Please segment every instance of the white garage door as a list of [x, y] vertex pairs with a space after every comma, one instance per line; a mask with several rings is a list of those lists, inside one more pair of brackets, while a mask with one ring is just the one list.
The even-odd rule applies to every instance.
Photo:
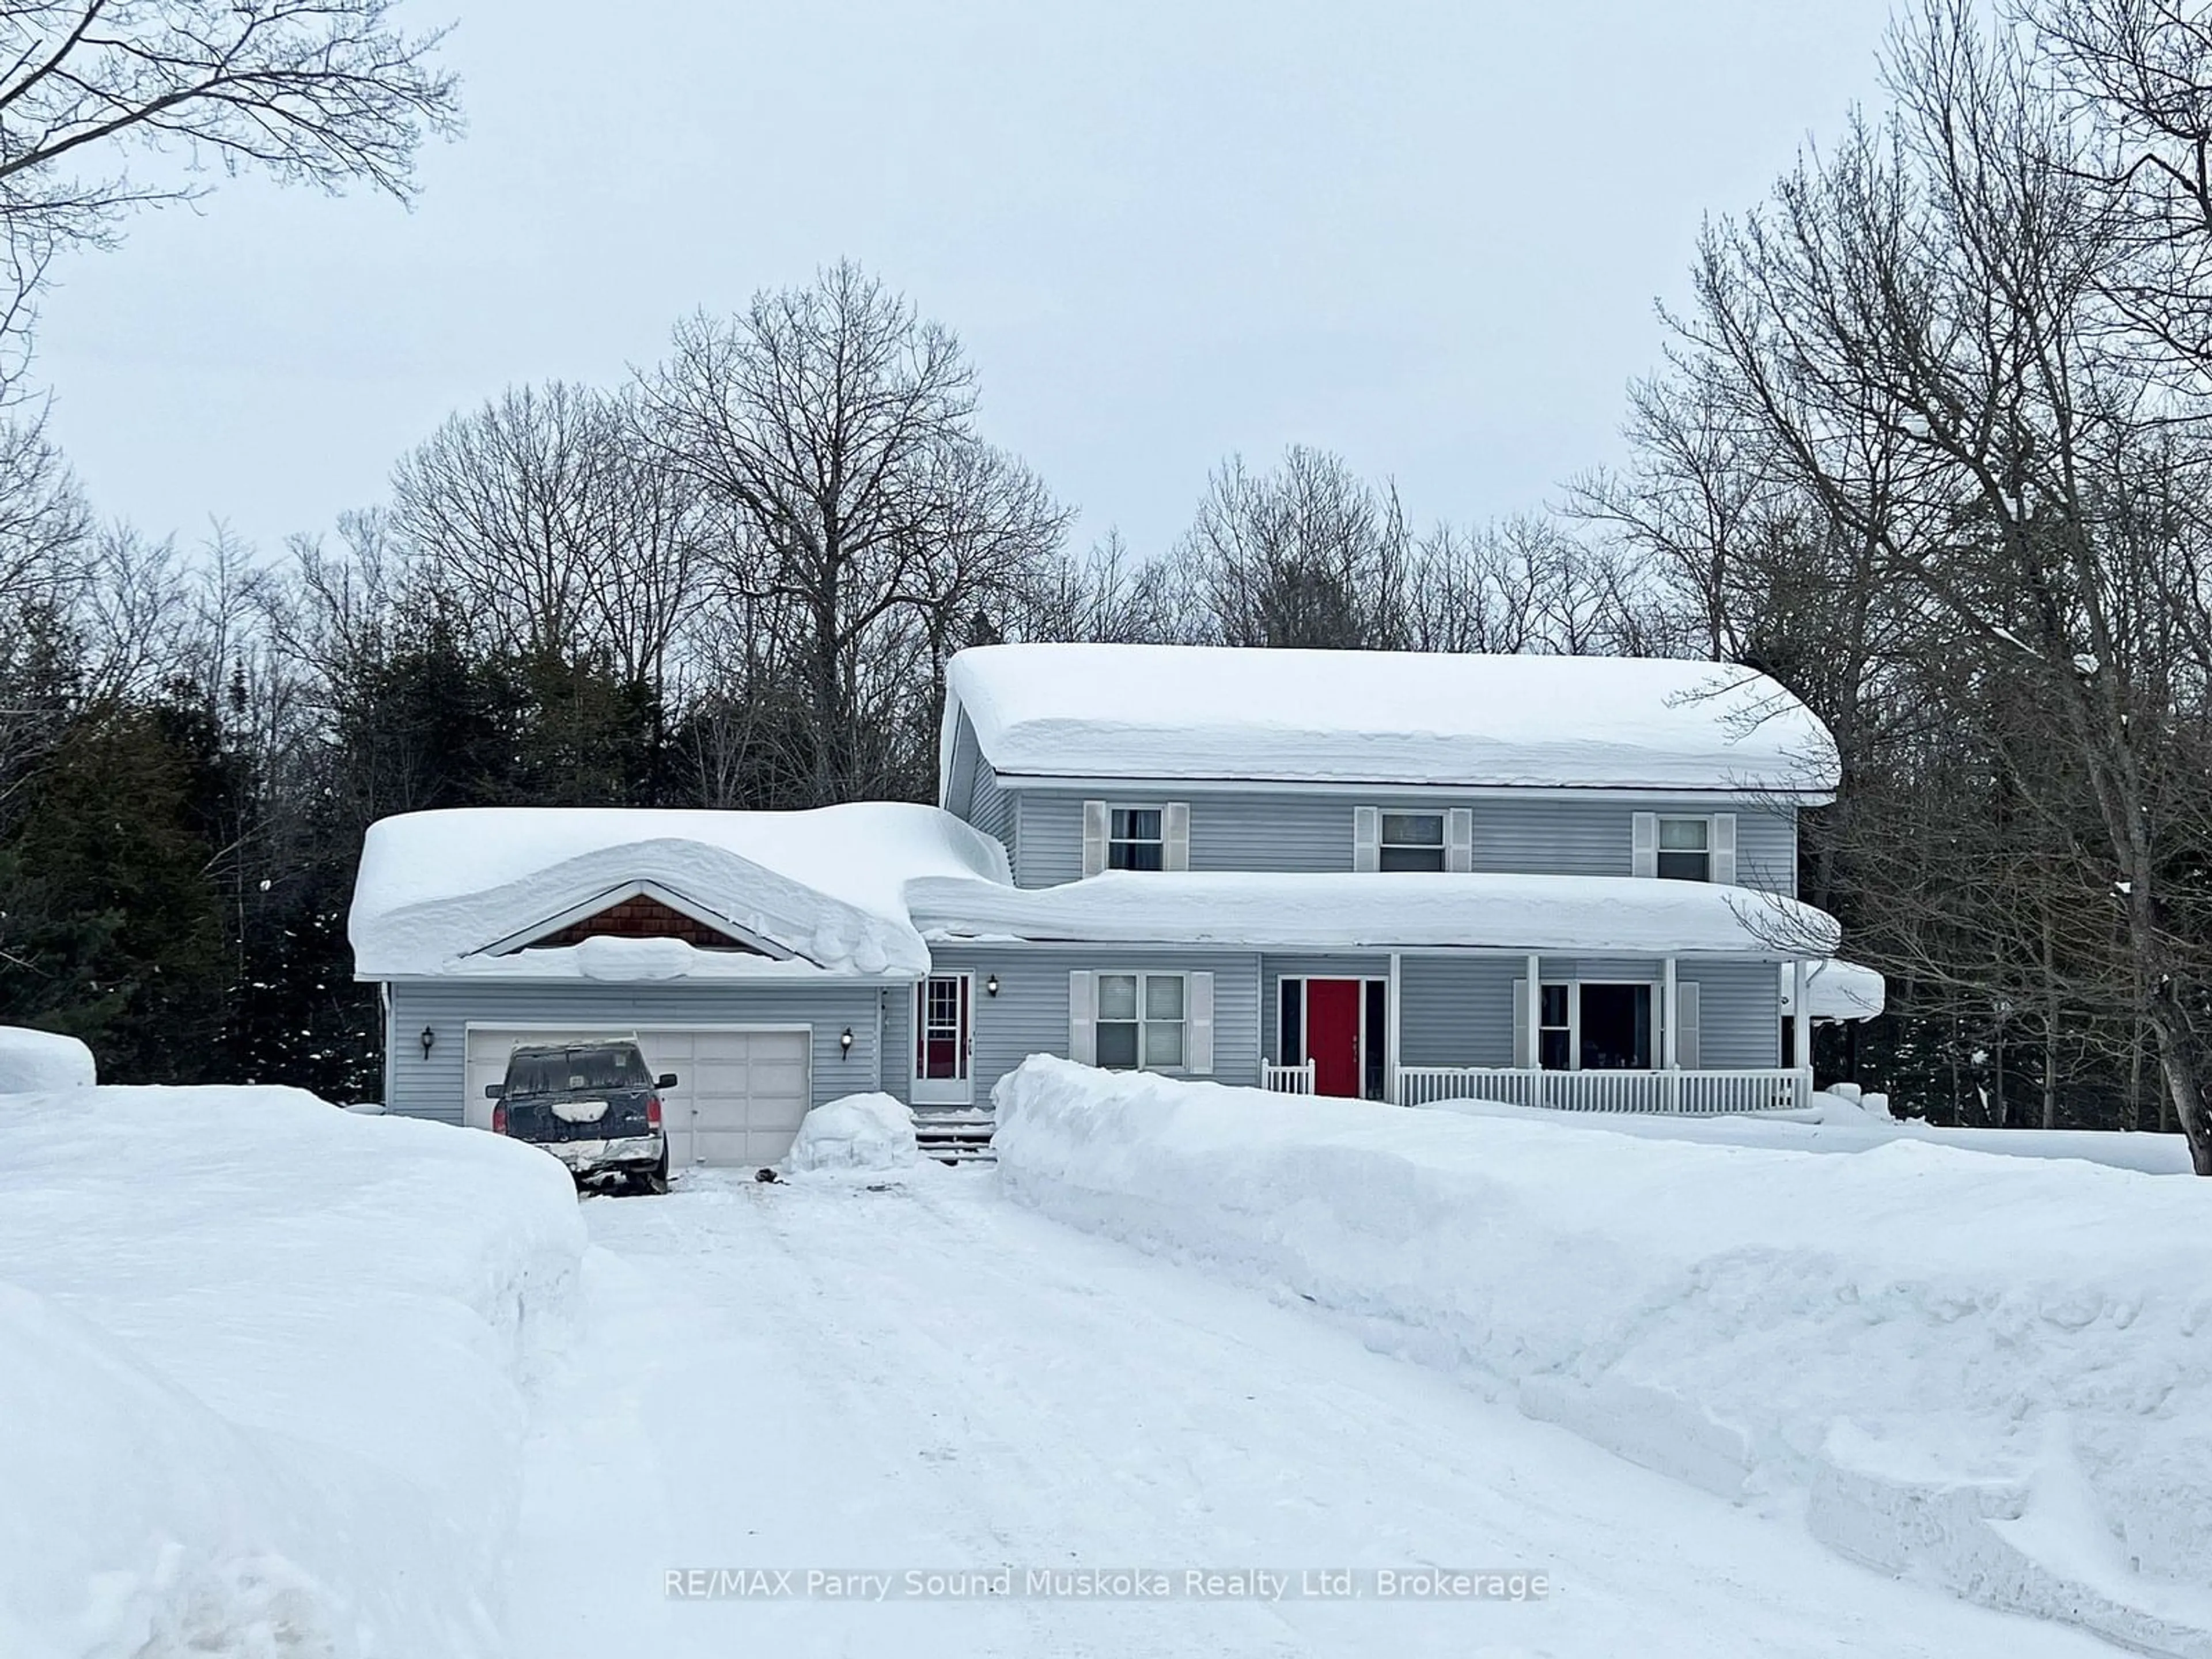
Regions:
[[669, 1138], [672, 1166], [696, 1163], [753, 1167], [775, 1163], [788, 1150], [810, 1103], [810, 1035], [804, 1030], [578, 1028], [558, 1030], [471, 1028], [467, 1039], [465, 1121], [488, 1128], [491, 1105], [483, 1089], [503, 1079], [508, 1054], [517, 1044], [581, 1042], [635, 1036], [650, 1071], [678, 1076], [678, 1087], [664, 1091], [664, 1124]]

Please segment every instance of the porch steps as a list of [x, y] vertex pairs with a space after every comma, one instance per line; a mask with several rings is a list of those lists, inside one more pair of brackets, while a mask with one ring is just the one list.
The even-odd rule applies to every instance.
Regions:
[[990, 1145], [995, 1125], [994, 1114], [987, 1108], [921, 1106], [912, 1109], [917, 1139], [923, 1155], [946, 1164], [988, 1163], [995, 1161]]

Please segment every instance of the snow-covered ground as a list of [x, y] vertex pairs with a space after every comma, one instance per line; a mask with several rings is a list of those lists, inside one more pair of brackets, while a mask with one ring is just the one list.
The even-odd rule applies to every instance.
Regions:
[[1844, 1158], [1759, 1146], [1702, 1145], [1442, 1112], [1412, 1112], [1123, 1075], [1034, 1058], [999, 1085], [1000, 1173], [1010, 1190], [1053, 1216], [1328, 1310], [1377, 1348], [1410, 1357], [1677, 1479], [1805, 1525], [1837, 1550], [1993, 1604], [2078, 1621], [2154, 1652], [2212, 1653], [2212, 1601], [2202, 1569], [2212, 1549], [2212, 1240], [2206, 1184], [2067, 1160], [1996, 1158], [1903, 1138]]
[[0, 1096], [0, 1654], [9, 1659], [165, 1659], [173, 1655], [383, 1659], [504, 1655], [497, 1571], [513, 1527], [529, 1374], [569, 1327], [584, 1238], [570, 1182], [551, 1158], [510, 1142], [413, 1121], [347, 1114], [292, 1090], [81, 1088], [63, 1094]]
[[[2204, 1236], [2163, 1237], [2201, 1184], [1902, 1144], [1851, 1158], [1680, 1144], [1124, 1079], [1042, 1061], [1006, 1089], [1003, 1172], [904, 1164], [902, 1122], [866, 1099], [822, 1130], [823, 1172], [770, 1184], [710, 1174], [649, 1199], [575, 1200], [552, 1159], [489, 1135], [336, 1110], [286, 1090], [92, 1090], [0, 1099], [0, 1647], [8, 1659], [448, 1656], [541, 1659], [784, 1654], [1966, 1655], [2043, 1659], [2110, 1652], [2088, 1630], [1970, 1604], [1945, 1588], [2027, 1603], [2071, 1583], [2077, 1602], [2041, 1610], [2102, 1624], [2154, 1650], [2202, 1654], [2190, 1592], [2163, 1582], [2203, 1551], [2205, 1297], [2168, 1290]], [[904, 1596], [906, 1571], [1162, 1571], [1171, 1597]], [[671, 1596], [669, 1574], [697, 1568], [890, 1572], [893, 1598]], [[1507, 1574], [1520, 1599], [1384, 1599], [1303, 1574], [1429, 1567]], [[1289, 1576], [1194, 1600], [1188, 1571]]]
[[[1748, 1656], [2003, 1654], [2019, 1659], [2108, 1653], [2081, 1631], [1998, 1614], [1844, 1561], [1802, 1529], [1628, 1463], [1423, 1367], [1380, 1354], [1291, 1296], [1287, 1304], [1054, 1222], [1006, 1200], [990, 1171], [923, 1168], [903, 1178], [769, 1185], [708, 1176], [664, 1200], [596, 1200], [584, 1206], [595, 1245], [585, 1268], [588, 1338], [541, 1394], [508, 1605], [514, 1650], [540, 1659], [602, 1659], [615, 1654], [1147, 1655]], [[1522, 1570], [1550, 1577], [1546, 1599], [1516, 1601], [964, 1600], [671, 1600], [664, 1574], [683, 1568], [1324, 1568], [1419, 1565]]]
[[2192, 1169], [2186, 1140], [2179, 1135], [2089, 1131], [1954, 1127], [1868, 1114], [1847, 1101], [1824, 1093], [1814, 1097], [1819, 1108], [1808, 1117], [1741, 1115], [1705, 1117], [1548, 1110], [1483, 1101], [1441, 1101], [1423, 1109], [1464, 1116], [1547, 1124], [1558, 1128], [1632, 1138], [1828, 1153], [1858, 1153], [1906, 1139], [2002, 1157], [2075, 1160], [2157, 1175], [2191, 1176]]

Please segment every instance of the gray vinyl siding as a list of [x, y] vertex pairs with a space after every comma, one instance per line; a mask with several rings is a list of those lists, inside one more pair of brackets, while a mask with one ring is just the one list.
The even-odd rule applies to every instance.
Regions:
[[[1514, 1060], [1513, 984], [1525, 971], [1520, 958], [1482, 956], [1446, 957], [1407, 955], [1401, 963], [1400, 1063], [1406, 1066], [1511, 1066]], [[1773, 964], [1685, 962], [1678, 966], [1679, 981], [1699, 985], [1699, 1065], [1702, 1069], [1761, 1068], [1779, 1065], [1780, 998], [1778, 970]], [[1388, 975], [1387, 955], [1316, 957], [1267, 956], [1261, 968], [1261, 1043], [1267, 1057], [1280, 1057], [1279, 984], [1285, 977], [1374, 977]], [[1664, 976], [1662, 964], [1650, 960], [1546, 957], [1540, 965], [1545, 980], [1656, 984]]]
[[[1556, 795], [1465, 799], [1271, 793], [1178, 793], [1171, 786], [1120, 789], [1089, 797], [1128, 805], [1157, 805], [1169, 799], [1187, 799], [1190, 809], [1190, 866], [1194, 872], [1348, 872], [1352, 868], [1353, 811], [1359, 804], [1431, 811], [1466, 805], [1474, 815], [1473, 866], [1478, 872], [1630, 876], [1632, 815], [1639, 811], [1696, 816], [1723, 809], [1735, 813], [1737, 830], [1737, 880], [1741, 884], [1794, 895], [1796, 852], [1795, 808], [1671, 798], [1646, 800], [1586, 800]], [[1081, 878], [1083, 792], [1024, 786], [1008, 792], [1018, 797], [1015, 832], [1010, 844], [1016, 884], [1025, 888], [1055, 885]]]
[[1507, 958], [1471, 957], [1407, 957], [1401, 969], [1401, 1064], [1407, 1066], [1512, 1066], [1514, 1058], [1512, 983], [1523, 973], [1522, 964]]
[[1774, 1067], [1780, 1064], [1781, 1003], [1778, 969], [1772, 963], [1712, 963], [1683, 968], [1682, 977], [1700, 983], [1700, 1068], [1718, 1070]]
[[965, 815], [967, 822], [1008, 848], [1011, 857], [1015, 841], [1015, 796], [1001, 787], [994, 770], [986, 763], [977, 763]]
[[1082, 796], [1023, 787], [1013, 792], [1017, 798], [1015, 838], [1009, 849], [1017, 887], [1051, 887], [1082, 878]]
[[[453, 1122], [462, 1121], [465, 1034], [468, 1025], [567, 1024], [620, 1028], [716, 1024], [811, 1026], [811, 1092], [816, 1103], [878, 1087], [877, 986], [618, 985], [533, 981], [458, 981], [392, 985], [385, 1102], [391, 1111]], [[427, 1026], [435, 1036], [428, 1058], [423, 1055], [419, 1035]], [[840, 1036], [848, 1026], [855, 1039], [849, 1054], [841, 1048]], [[891, 987], [894, 998], [906, 988]]]
[[880, 1078], [877, 1086], [903, 1103], [908, 1102], [915, 1040], [913, 1024], [915, 993], [912, 985], [884, 987], [881, 994], [883, 1041]]
[[[972, 1063], [975, 1101], [986, 1102], [998, 1079], [1033, 1053], [1066, 1056], [1069, 1033], [1068, 977], [1071, 971], [1211, 972], [1214, 976], [1214, 1066], [1207, 1080], [1249, 1087], [1258, 1082], [1258, 956], [1249, 953], [1148, 949], [945, 945], [934, 948], [935, 966], [945, 972], [968, 971], [975, 975]], [[983, 994], [982, 986], [995, 973], [1001, 987], [996, 997]], [[894, 1092], [905, 1098], [907, 1066], [901, 1065]]]

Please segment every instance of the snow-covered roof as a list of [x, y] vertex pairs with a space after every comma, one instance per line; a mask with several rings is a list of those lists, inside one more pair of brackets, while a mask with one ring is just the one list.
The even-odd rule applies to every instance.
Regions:
[[1208, 945], [1249, 949], [1486, 948], [1585, 955], [1664, 954], [1774, 958], [1830, 952], [1840, 935], [1834, 919], [1806, 904], [1746, 889], [1711, 884], [1620, 878], [1485, 874], [1113, 872], [1052, 888], [1018, 889], [970, 878], [920, 878], [908, 884], [908, 906], [914, 923], [929, 939], [997, 939]]
[[[907, 918], [903, 887], [914, 877], [963, 878], [985, 886], [1009, 879], [1003, 847], [937, 808], [899, 803], [862, 803], [790, 813], [605, 808], [481, 808], [418, 812], [383, 819], [368, 831], [349, 924], [358, 975], [370, 979], [432, 975], [605, 979], [805, 978], [824, 974], [913, 976], [927, 971], [927, 949]], [[680, 939], [590, 938], [571, 946], [512, 951], [514, 937], [603, 900], [610, 903], [638, 890], [648, 883], [697, 912], [790, 955], [696, 949]]]
[[[1886, 1003], [1886, 981], [1878, 970], [1844, 959], [1832, 959], [1815, 963], [1808, 972], [1808, 1000], [1811, 1018], [1826, 1021], [1871, 1019], [1883, 1013]], [[1794, 983], [1792, 971], [1786, 965], [1782, 971], [1782, 1008], [1784, 1014], [1794, 1012]]]
[[949, 663], [940, 780], [950, 788], [955, 738], [964, 714], [983, 756], [1001, 775], [1085, 779], [1195, 779], [1335, 783], [1721, 790], [1826, 795], [1838, 781], [1835, 744], [1821, 721], [1778, 683], [1748, 668], [1676, 659], [1278, 650], [1111, 644], [1018, 644], [963, 650]]

